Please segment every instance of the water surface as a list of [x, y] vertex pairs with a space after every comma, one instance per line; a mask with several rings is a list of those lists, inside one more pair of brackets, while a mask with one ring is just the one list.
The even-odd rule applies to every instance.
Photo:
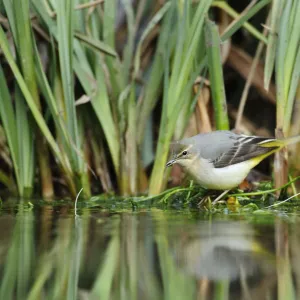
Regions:
[[166, 210], [150, 208], [133, 211], [129, 209], [115, 210], [102, 207], [86, 208], [81, 207], [75, 216], [73, 205], [49, 205], [42, 201], [22, 202], [11, 201], [3, 203], [0, 213], [0, 299], [126, 299], [130, 300], [141, 299], [256, 299], [300, 299], [300, 225], [297, 213], [289, 214], [276, 211], [269, 214], [255, 214], [221, 213], [211, 214], [194, 210]]

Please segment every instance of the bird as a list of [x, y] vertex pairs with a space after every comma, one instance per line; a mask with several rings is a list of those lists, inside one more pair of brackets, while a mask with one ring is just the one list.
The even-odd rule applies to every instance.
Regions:
[[283, 139], [255, 136], [250, 136], [242, 134], [237, 134], [227, 130], [219, 130], [208, 133], [200, 134], [171, 143], [175, 151], [172, 158], [167, 162], [166, 167], [169, 167], [175, 164], [179, 164], [199, 185], [207, 189], [218, 190], [230, 190], [240, 185], [244, 180], [252, 168], [253, 168], [268, 156], [278, 151], [289, 144], [300, 142], [300, 136], [296, 136]]

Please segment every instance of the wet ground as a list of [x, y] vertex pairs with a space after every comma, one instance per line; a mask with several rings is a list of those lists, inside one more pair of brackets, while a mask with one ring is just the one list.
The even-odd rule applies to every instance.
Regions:
[[252, 213], [245, 214], [233, 213], [211, 213], [195, 210], [166, 210], [154, 208], [146, 208], [133, 211], [129, 208], [125, 209], [114, 209], [101, 206], [86, 208], [80, 205], [76, 215], [72, 204], [57, 203], [53, 206], [41, 201], [29, 201], [10, 200], [2, 203], [0, 214], [0, 299], [126, 299], [130, 300], [141, 299], [256, 299], [300, 299], [300, 221], [298, 213], [286, 213], [275, 210], [268, 214]]

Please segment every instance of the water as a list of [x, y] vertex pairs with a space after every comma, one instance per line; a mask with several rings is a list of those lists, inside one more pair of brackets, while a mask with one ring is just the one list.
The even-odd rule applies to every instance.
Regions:
[[271, 214], [211, 214], [187, 210], [175, 210], [145, 209], [133, 212], [129, 209], [120, 211], [100, 208], [81, 208], [75, 217], [73, 205], [48, 205], [42, 202], [23, 203], [9, 202], [3, 205], [0, 212], [0, 299], [138, 299], [254, 299], [299, 299], [300, 277], [300, 235], [298, 215], [275, 212]]

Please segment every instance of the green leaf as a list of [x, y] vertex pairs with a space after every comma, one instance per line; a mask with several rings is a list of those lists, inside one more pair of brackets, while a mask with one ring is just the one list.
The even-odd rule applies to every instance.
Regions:
[[11, 98], [9, 92], [6, 82], [2, 67], [0, 64], [0, 115], [8, 144], [10, 150], [10, 154], [13, 162], [19, 193], [23, 188], [20, 177], [19, 153], [17, 133], [17, 127], [16, 127], [14, 111]]
[[247, 21], [252, 17], [265, 6], [271, 2], [273, 0], [262, 0], [260, 1], [259, 1], [244, 13], [240, 15], [240, 17], [233, 22], [232, 23], [224, 32], [221, 37], [221, 40], [224, 41], [226, 40], [236, 32], [239, 28], [243, 26], [243, 24]]
[[205, 29], [205, 36], [207, 52], [208, 60], [209, 75], [211, 86], [212, 97], [213, 101], [215, 118], [216, 126], [217, 130], [229, 130], [229, 122], [227, 112], [227, 107], [225, 91], [223, 75], [223, 71], [221, 55], [220, 46], [220, 39], [217, 26], [215, 23], [207, 19]]
[[58, 25], [57, 32], [60, 68], [63, 88], [65, 115], [66, 124], [68, 133], [71, 139], [71, 163], [75, 171], [80, 175], [79, 162], [81, 155], [77, 153], [81, 151], [79, 141], [75, 103], [74, 91], [73, 68], [73, 30], [74, 0], [66, 0], [64, 1], [58, 1], [57, 14], [57, 23]]
[[95, 39], [90, 36], [89, 36], [76, 32], [74, 35], [75, 37], [86, 45], [90, 47], [91, 49], [97, 51], [95, 52], [100, 52], [111, 56], [113, 57], [117, 57], [117, 54], [114, 49], [113, 49], [109, 46], [103, 42], [99, 40]]
[[35, 153], [33, 145], [33, 132], [30, 125], [30, 117], [27, 112], [26, 103], [17, 85], [16, 87], [15, 96], [16, 110], [15, 117], [17, 129], [18, 141], [18, 145], [21, 146], [21, 151], [19, 151], [19, 161], [20, 167], [19, 171], [21, 175], [23, 190], [20, 191], [21, 195], [27, 197], [31, 195], [33, 188], [34, 162], [34, 157]]
[[277, 45], [279, 28], [280, 26], [280, 21], [283, 5], [284, 7], [285, 0], [274, 0], [272, 3], [271, 18], [270, 25], [270, 29], [268, 37], [266, 56], [265, 66], [264, 73], [264, 86], [266, 90], [268, 90], [272, 74], [274, 69]]

